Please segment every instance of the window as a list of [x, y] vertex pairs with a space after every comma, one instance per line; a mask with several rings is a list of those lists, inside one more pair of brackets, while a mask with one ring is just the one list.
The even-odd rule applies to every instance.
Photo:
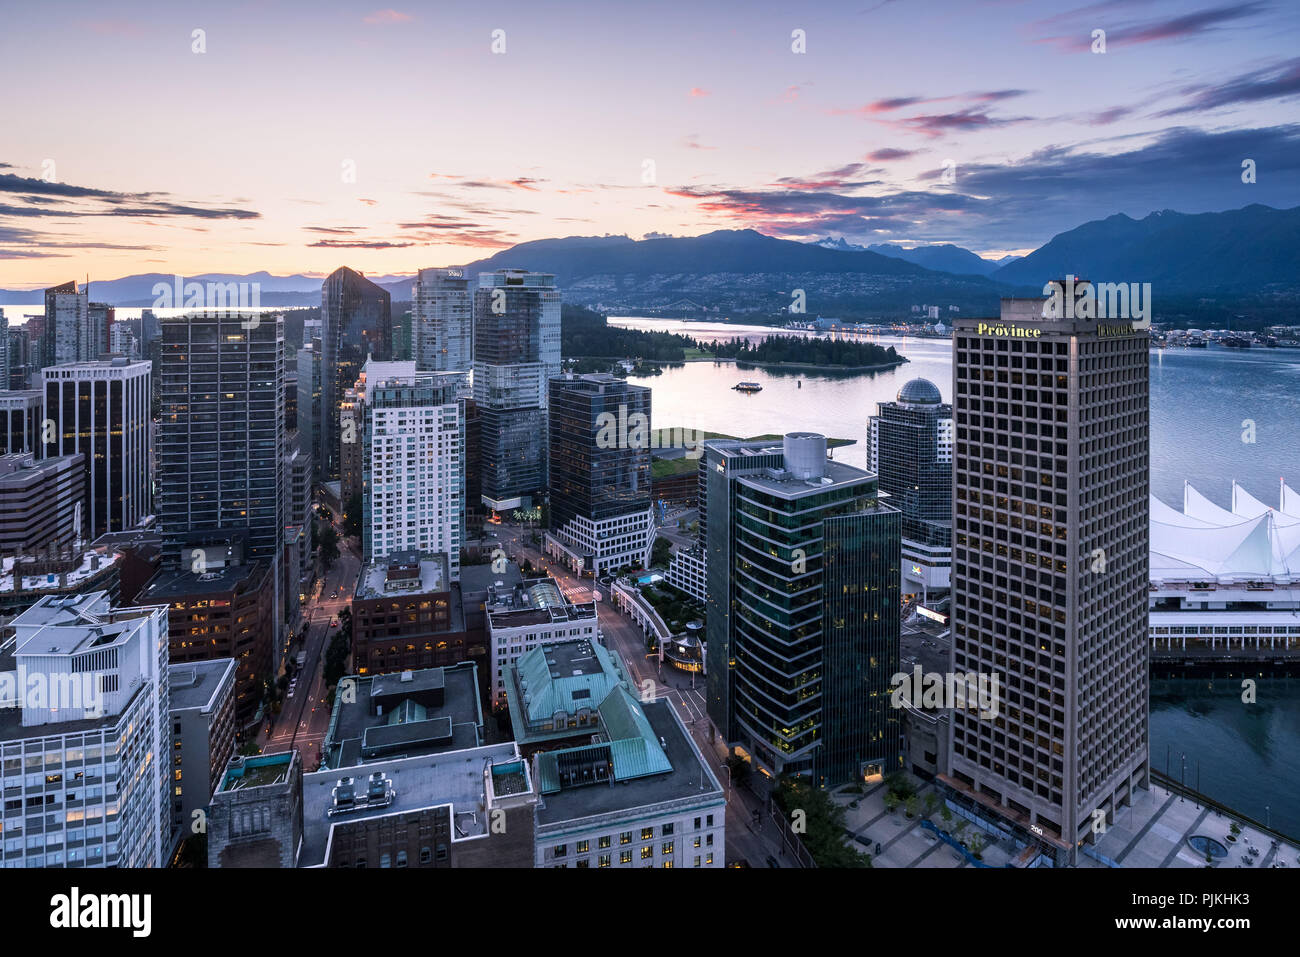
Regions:
[[420, 851], [419, 859], [421, 864], [428, 864], [431, 859], [431, 849], [427, 846], [423, 846]]
[[631, 851], [620, 851], [620, 864], [630, 864], [632, 861], [632, 855]]
[[564, 857], [567, 853], [567, 844], [561, 844], [555, 846], [553, 849], [553, 857]]
[[706, 819], [706, 824], [708, 827], [712, 827], [714, 823], [714, 816], [710, 814]]
[[714, 861], [714, 855], [710, 852], [706, 857], [706, 865], [712, 865]]
[[641, 852], [640, 854], [641, 860], [646, 860], [652, 858], [653, 854], [653, 848], [648, 845], [641, 847]]
[[577, 841], [576, 852], [580, 854], [587, 853], [589, 850], [589, 840], [583, 840], [578, 842]]
[[663, 836], [671, 836], [673, 833], [674, 824], [670, 822], [663, 825], [662, 828], [662, 832]]
[[584, 858], [576, 861], [576, 867], [581, 868], [589, 868], [589, 859]]
[[633, 835], [632, 831], [621, 832], [620, 839], [620, 844], [625, 845], [632, 842]]
[[599, 867], [609, 867], [611, 864], [611, 855], [607, 854], [603, 854], [599, 856]]
[[670, 841], [662, 843], [661, 852], [665, 855], [671, 855], [674, 850], [674, 842]]
[[611, 836], [603, 836], [599, 838], [598, 847], [604, 849], [611, 847]]
[[641, 830], [641, 840], [646, 841], [653, 839], [653, 827], [646, 827]]

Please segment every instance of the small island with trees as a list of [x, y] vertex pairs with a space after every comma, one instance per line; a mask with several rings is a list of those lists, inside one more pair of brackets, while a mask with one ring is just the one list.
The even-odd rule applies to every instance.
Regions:
[[847, 371], [866, 371], [893, 367], [909, 361], [904, 357], [899, 355], [893, 346], [886, 347], [873, 343], [799, 336], [770, 335], [754, 345], [743, 339], [734, 339], [728, 342], [699, 343], [700, 347], [717, 358], [734, 358], [739, 366], [783, 367], [788, 368], [829, 368]]

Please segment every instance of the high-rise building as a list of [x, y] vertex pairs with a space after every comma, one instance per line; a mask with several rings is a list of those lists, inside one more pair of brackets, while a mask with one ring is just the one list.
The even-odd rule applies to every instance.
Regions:
[[472, 367], [473, 307], [469, 280], [462, 269], [423, 269], [418, 272], [413, 288], [412, 316], [413, 330], [413, 357], [421, 371], [450, 372], [468, 372]]
[[[320, 423], [322, 378], [321, 343], [319, 337], [305, 339], [304, 346], [297, 351], [297, 435], [300, 448], [311, 457], [312, 465], [312, 486], [320, 479], [321, 429]], [[306, 327], [303, 335], [309, 335]]]
[[498, 511], [532, 505], [532, 497], [546, 489], [547, 381], [560, 373], [560, 295], [550, 274], [504, 269], [478, 275], [479, 285], [474, 294], [474, 395], [479, 417], [479, 469], [483, 504]]
[[89, 361], [98, 357], [92, 350], [92, 338], [89, 323], [87, 292], [79, 291], [76, 281], [45, 289], [45, 310], [40, 361], [41, 368], [53, 365]]
[[458, 581], [460, 552], [464, 526], [464, 376], [460, 373], [417, 373], [414, 362], [367, 363], [365, 371], [365, 397], [361, 463], [363, 495], [363, 549], [365, 562], [382, 561], [397, 552], [413, 551], [446, 556], [449, 579]]
[[890, 497], [890, 503], [902, 512], [902, 593], [926, 597], [949, 588], [951, 560], [952, 448], [952, 406], [943, 403], [938, 388], [926, 379], [912, 379], [900, 389], [895, 402], [878, 402], [877, 415], [870, 417], [868, 433], [868, 469], [877, 474], [880, 490]]
[[230, 564], [265, 562], [274, 572], [278, 623], [283, 621], [288, 603], [281, 587], [283, 539], [287, 494], [283, 449], [283, 317], [263, 316], [251, 322], [236, 312], [210, 311], [164, 318], [160, 382], [161, 423], [158, 432], [157, 480], [158, 488], [157, 516], [162, 529], [165, 566], [200, 571]]
[[321, 414], [320, 421], [322, 457], [318, 460], [322, 481], [338, 481], [340, 469], [340, 421], [339, 408], [344, 391], [355, 381], [362, 365], [369, 356], [381, 361], [390, 359], [392, 343], [391, 295], [350, 268], [342, 267], [328, 276], [322, 286], [322, 335]]
[[643, 567], [648, 561], [654, 530], [650, 482], [650, 435], [651, 390], [608, 374], [556, 377], [549, 381], [549, 527], [545, 550], [579, 570], [597, 574], [626, 566]]
[[11, 361], [10, 357], [11, 349], [8, 321], [2, 308], [0, 311], [0, 390], [7, 390], [11, 388]]
[[45, 444], [45, 456], [83, 454], [85, 464], [86, 490], [85, 522], [88, 538], [136, 527], [150, 513], [151, 367], [149, 362], [117, 358], [44, 367], [45, 416], [53, 425], [53, 442]]
[[82, 537], [81, 512], [84, 507], [85, 486], [83, 457], [79, 454], [38, 459], [27, 453], [0, 454], [0, 555], [36, 555], [42, 553], [58, 553], [73, 546]]
[[236, 662], [231, 657], [183, 664], [169, 664], [168, 673], [170, 723], [172, 743], [170, 772], [173, 778], [172, 813], [173, 844], [205, 831], [208, 804], [235, 750], [235, 684]]
[[16, 390], [26, 390], [32, 387], [32, 380], [36, 365], [33, 359], [33, 348], [29, 327], [8, 328], [6, 338], [6, 360], [8, 367], [8, 377], [0, 385], [7, 389]]
[[723, 740], [742, 747], [758, 765], [775, 775], [785, 772], [803, 775], [819, 786], [833, 786], [901, 767], [900, 726], [897, 710], [890, 706], [889, 682], [898, 669], [900, 620], [899, 595], [900, 512], [881, 501], [875, 474], [826, 458], [826, 437], [811, 433], [790, 433], [781, 441], [706, 440], [701, 473], [708, 517], [701, 534], [707, 549], [707, 708]]
[[115, 309], [106, 303], [89, 302], [87, 319], [88, 319], [90, 340], [87, 349], [89, 359], [96, 359], [108, 353], [118, 351], [113, 344], [113, 332], [117, 331], [120, 339], [121, 335], [127, 331], [127, 327], [115, 325]]
[[[13, 637], [0, 648], [0, 672], [5, 672], [3, 686], [21, 693], [0, 707], [0, 770], [7, 806], [0, 859], [4, 867], [164, 867], [170, 847], [172, 824], [167, 619], [165, 606], [112, 607], [109, 595], [103, 591], [40, 599], [10, 622]], [[19, 829], [7, 810], [27, 809], [26, 827]]]
[[42, 438], [42, 425], [44, 418], [44, 392], [40, 389], [24, 389], [0, 392], [0, 453], [30, 452], [40, 458], [46, 451]]
[[1003, 299], [1000, 319], [957, 319], [953, 331], [953, 402], [955, 421], [952, 599], [952, 670], [957, 673], [998, 674], [1004, 691], [997, 709], [958, 708], [953, 715], [949, 776], [941, 778], [955, 800], [1022, 844], [1038, 846], [1058, 863], [1074, 863], [1081, 844], [1114, 820], [1116, 809], [1149, 783], [1147, 606], [1149, 550], [1149, 468], [1148, 333], [1111, 320], [1046, 318], [1043, 299]]

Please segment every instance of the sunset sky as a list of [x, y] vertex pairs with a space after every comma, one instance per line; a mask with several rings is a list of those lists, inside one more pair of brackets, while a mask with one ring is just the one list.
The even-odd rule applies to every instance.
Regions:
[[[1300, 7], [1294, 0], [1059, 3], [894, 0], [820, 4], [751, 2], [365, 4], [332, 2], [17, 3], [2, 0], [4, 111], [0, 118], [0, 288], [35, 288], [74, 278], [108, 279], [143, 272], [325, 273], [342, 264], [384, 275], [468, 262], [519, 242], [565, 235], [687, 235], [745, 226], [792, 240], [844, 235], [853, 242], [954, 242], [993, 256], [1026, 251], [1089, 219], [1170, 208], [1186, 212], [1300, 204]], [[1244, 159], [1256, 161], [1257, 183], [1240, 181]], [[1106, 53], [1091, 52], [1095, 29], [1106, 30]], [[493, 53], [493, 30], [504, 30], [505, 53]], [[792, 52], [794, 30], [806, 35], [806, 53]], [[194, 53], [194, 31], [202, 29], [206, 52]], [[942, 182], [946, 160], [955, 168], [955, 183]]]

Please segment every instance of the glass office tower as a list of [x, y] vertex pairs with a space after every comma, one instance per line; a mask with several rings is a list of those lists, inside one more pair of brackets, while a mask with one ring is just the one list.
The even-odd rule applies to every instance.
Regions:
[[341, 464], [340, 439], [340, 405], [344, 391], [353, 385], [367, 356], [383, 362], [391, 357], [392, 340], [391, 297], [389, 293], [350, 268], [342, 267], [329, 275], [322, 285], [322, 341], [321, 416], [318, 424], [321, 436], [321, 478], [325, 481], [339, 480]]
[[898, 670], [900, 512], [880, 501], [875, 475], [826, 458], [826, 437], [810, 433], [791, 433], [779, 444], [769, 441], [710, 440], [706, 442], [702, 473], [706, 498], [707, 662], [708, 712], [723, 737], [774, 775], [795, 772], [822, 786], [833, 786], [901, 767], [900, 723], [889, 699], [889, 680]]

